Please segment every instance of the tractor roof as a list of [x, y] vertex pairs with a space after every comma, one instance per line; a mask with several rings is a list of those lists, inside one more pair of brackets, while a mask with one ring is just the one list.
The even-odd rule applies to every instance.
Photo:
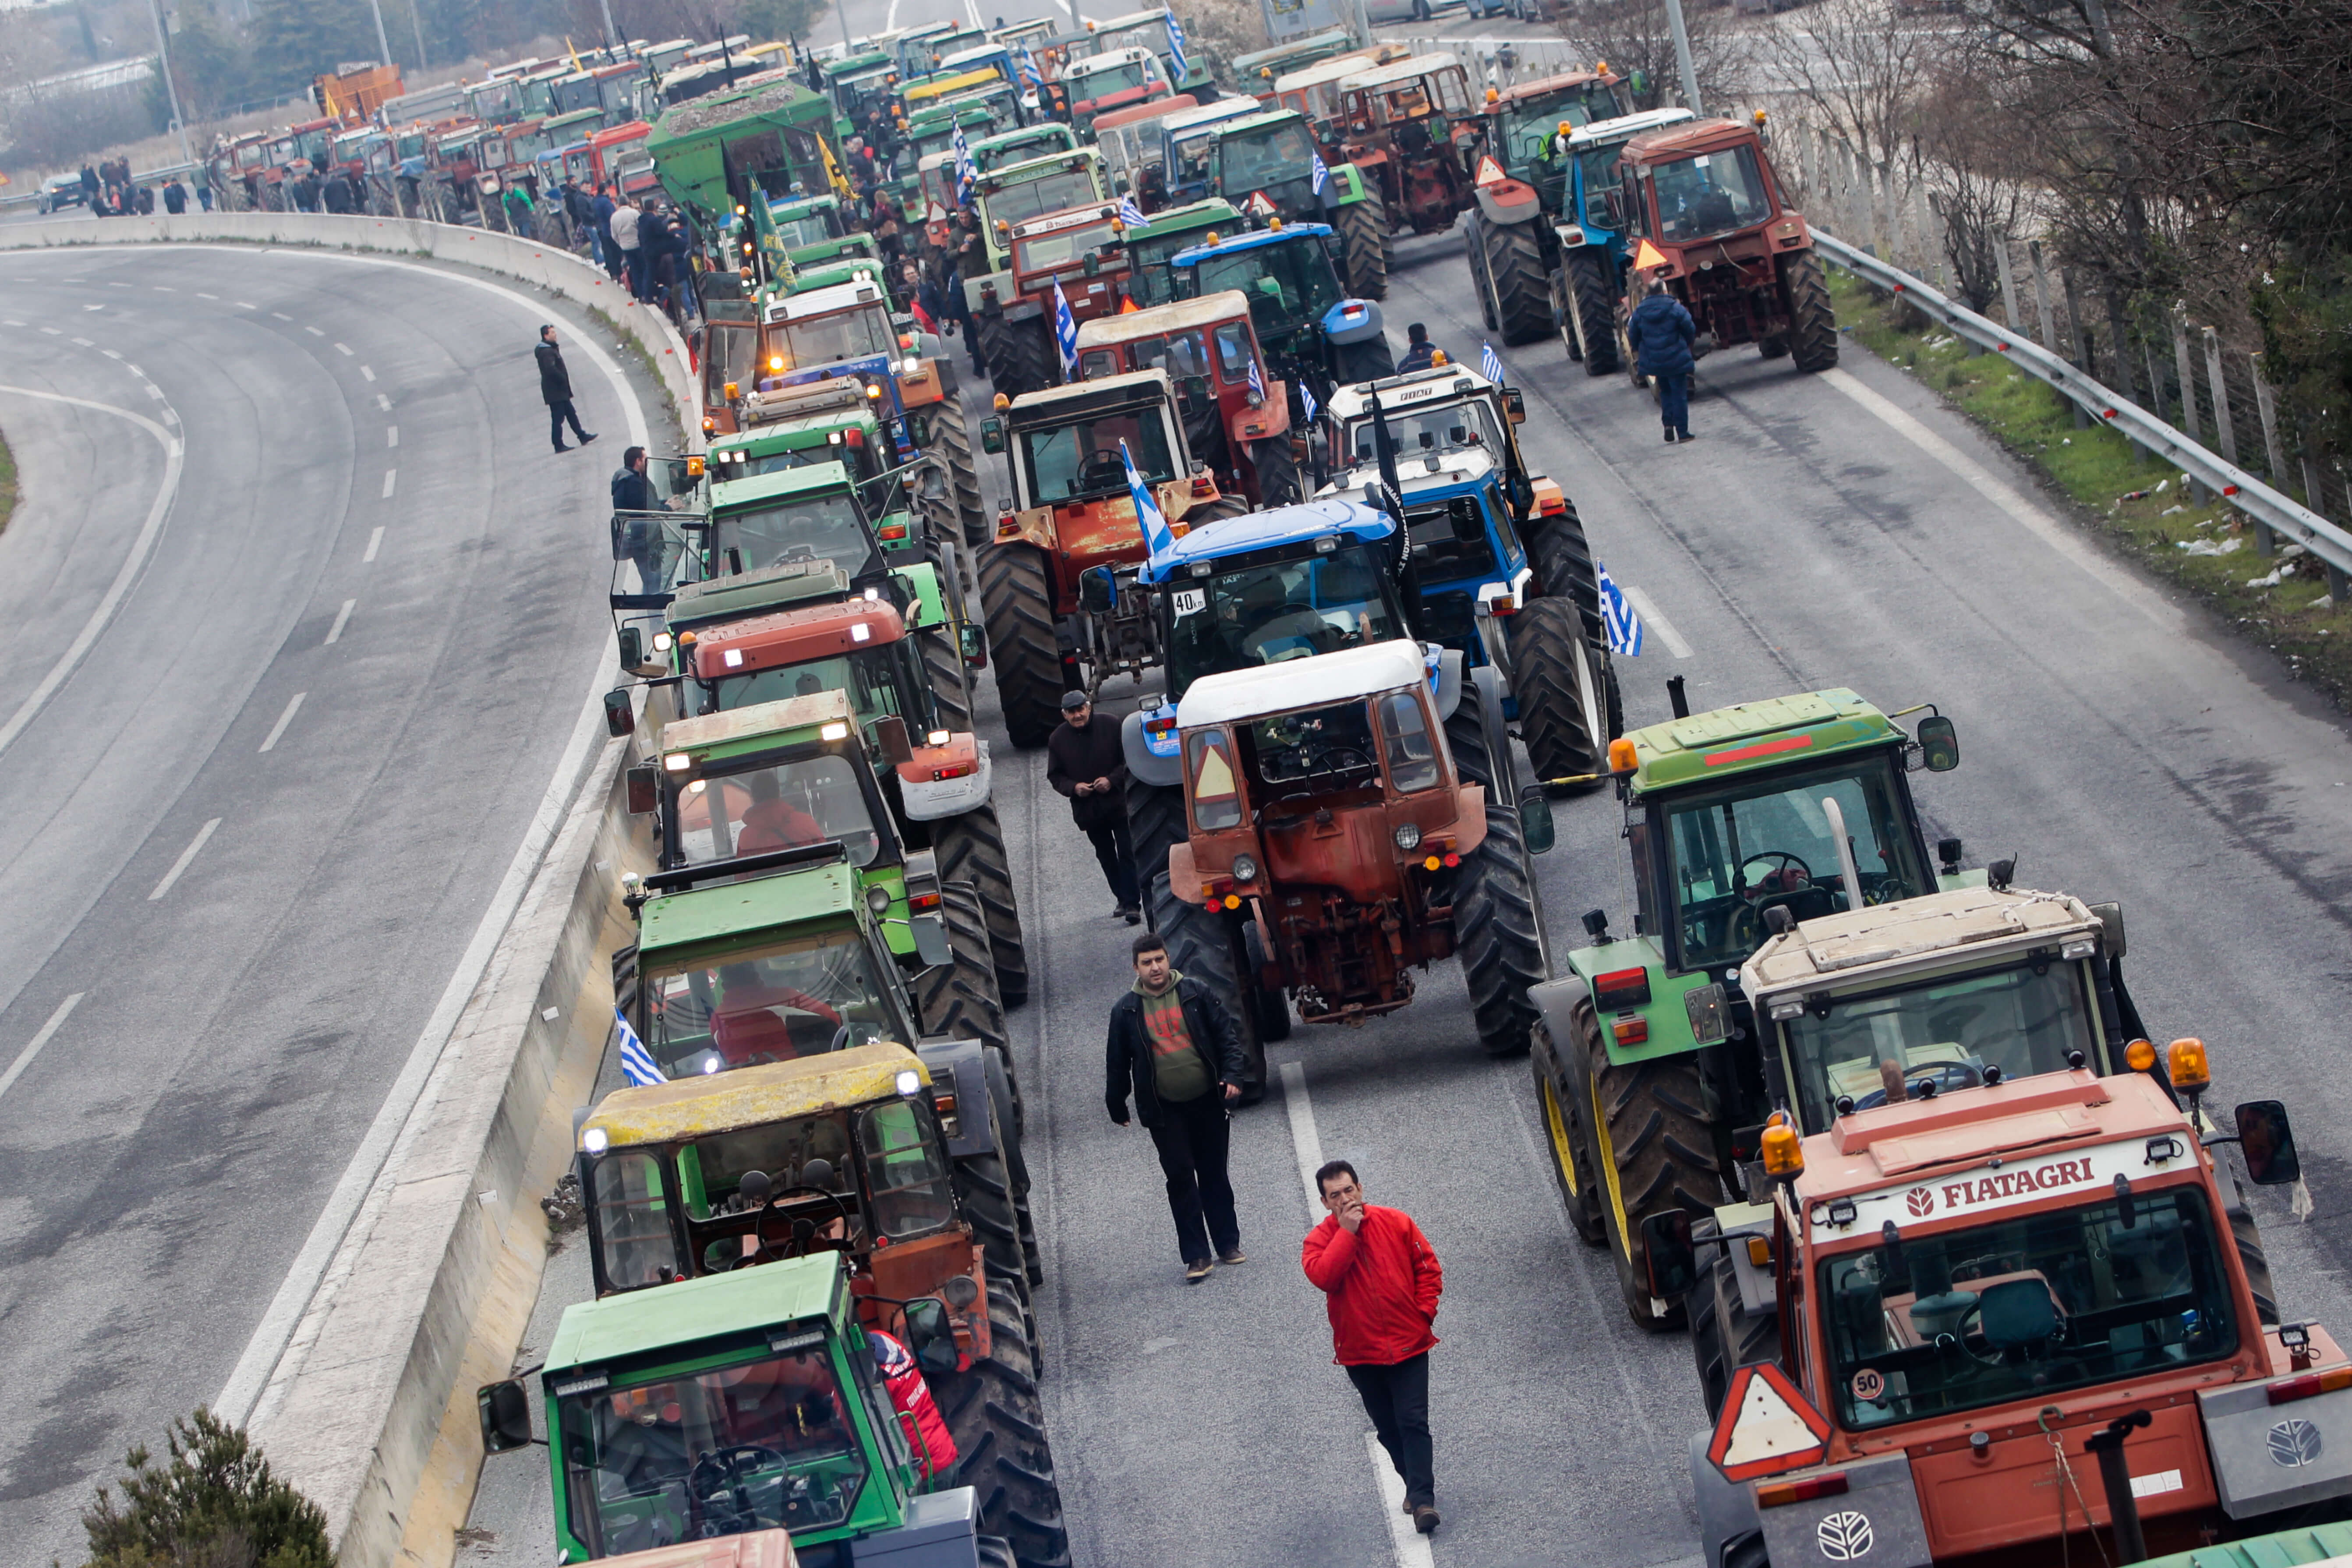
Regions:
[[1409, 640], [1399, 640], [1202, 677], [1193, 681], [1179, 702], [1179, 729], [1189, 730], [1329, 705], [1424, 684], [1429, 670], [1422, 646]]
[[1558, 75], [1517, 83], [1503, 89], [1498, 96], [1502, 102], [1518, 103], [1572, 89], [1595, 81], [1612, 82], [1622, 79], [1616, 73], [1601, 73], [1590, 71], [1573, 71]]
[[1850, 751], [1882, 748], [1906, 742], [1906, 732], [1850, 689], [1827, 689], [1715, 710], [1631, 731], [1638, 760], [1633, 785], [1637, 794], [1704, 783], [1746, 771]]
[[1097, 115], [1092, 127], [1098, 136], [1103, 131], [1148, 121], [1198, 106], [1198, 100], [1190, 93], [1146, 100]]
[[1943, 891], [1805, 921], [1788, 933], [1771, 937], [1742, 967], [1740, 987], [1750, 997], [1793, 989], [1852, 991], [1920, 971], [1948, 971], [1958, 959], [1977, 970], [2012, 961], [2023, 951], [2054, 949], [2065, 939], [2095, 939], [2104, 930], [2097, 915], [2070, 894], [2018, 889], [1996, 889], [1979, 886]]
[[1628, 143], [1622, 157], [1635, 163], [1645, 165], [1664, 163], [1745, 143], [1753, 143], [1757, 139], [1755, 128], [1747, 122], [1719, 118], [1691, 121], [1638, 135]]
[[1384, 412], [1413, 409], [1485, 395], [1494, 391], [1494, 384], [1476, 372], [1460, 364], [1451, 363], [1370, 382], [1334, 388], [1328, 408], [1333, 417], [1345, 421], [1369, 416], [1370, 396], [1378, 395]]
[[1666, 126], [1678, 124], [1695, 118], [1690, 110], [1680, 106], [1671, 106], [1592, 122], [1572, 130], [1570, 138], [1571, 147], [1577, 149], [1612, 144]]
[[877, 304], [887, 306], [886, 294], [877, 281], [840, 283], [796, 293], [768, 302], [762, 317], [768, 322], [804, 321], [846, 310]]
[[824, 1110], [898, 1098], [898, 1075], [911, 1069], [925, 1085], [930, 1081], [929, 1070], [913, 1052], [897, 1043], [878, 1042], [837, 1052], [745, 1068], [720, 1074], [684, 1078], [647, 1087], [621, 1089], [609, 1094], [582, 1125], [582, 1131], [602, 1130], [613, 1149], [662, 1143], [774, 1122]]
[[1123, 406], [1148, 396], [1172, 400], [1172, 384], [1164, 370], [1153, 368], [1027, 393], [1012, 403], [1007, 415], [1014, 429], [1031, 426], [1080, 415], [1097, 407]]
[[709, 680], [849, 654], [861, 647], [887, 646], [905, 636], [904, 621], [898, 609], [887, 600], [860, 598], [786, 609], [715, 626], [699, 634], [693, 651], [694, 672], [698, 679]]
[[847, 721], [854, 717], [845, 693], [837, 689], [751, 705], [711, 714], [681, 718], [662, 726], [657, 747], [665, 753], [709, 749], [751, 738], [778, 735], [818, 726], [828, 721]]
[[814, 921], [853, 917], [861, 906], [857, 872], [842, 861], [780, 871], [740, 882], [686, 889], [648, 900], [641, 909], [640, 961], [653, 966], [672, 951], [717, 942], [783, 935]]
[[712, 620], [732, 629], [740, 616], [762, 616], [813, 600], [840, 600], [852, 591], [850, 575], [830, 560], [796, 559], [753, 570], [679, 585], [667, 612], [667, 626], [676, 630]]
[[1147, 563], [1140, 574], [1146, 582], [1161, 583], [1178, 578], [1194, 563], [1210, 563], [1287, 544], [1300, 544], [1339, 533], [1356, 541], [1370, 542], [1392, 537], [1395, 524], [1385, 512], [1345, 498], [1334, 497], [1216, 521], [1193, 528], [1176, 542], [1173, 549]]
[[1248, 317], [1248, 300], [1240, 290], [1226, 289], [1180, 301], [1097, 317], [1079, 324], [1077, 340], [1078, 351], [1158, 336]]
[[976, 154], [981, 151], [1017, 144], [1025, 140], [1052, 140], [1067, 142], [1069, 129], [1056, 121], [1013, 129], [971, 142], [967, 150]]
[[1084, 205], [1063, 209], [1015, 223], [1011, 232], [1015, 239], [1034, 237], [1105, 221], [1116, 216], [1116, 207], [1108, 204], [1091, 203]]
[[1129, 236], [1131, 241], [1220, 223], [1242, 221], [1238, 209], [1222, 196], [1210, 196], [1181, 206], [1167, 208], [1151, 215], [1142, 227], [1130, 229]]
[[[801, 416], [825, 413], [842, 413], [867, 406], [865, 383], [856, 376], [841, 375], [767, 391], [754, 391], [744, 397], [746, 420], [756, 426]], [[713, 449], [732, 443], [732, 438], [713, 440]]]
[[[660, 1289], [626, 1291], [566, 1308], [545, 1359], [548, 1376], [576, 1368], [604, 1365], [623, 1358], [763, 1327], [829, 1316], [836, 1290], [841, 1255], [829, 1251], [804, 1258], [780, 1259], [753, 1269], [740, 1269], [674, 1283]], [[737, 1535], [729, 1541], [748, 1542], [758, 1538]]]
[[1192, 110], [1171, 114], [1163, 121], [1163, 129], [1171, 135], [1224, 120], [1257, 112], [1261, 107], [1255, 99], [1236, 95], [1218, 99]]
[[1327, 58], [1276, 78], [1273, 89], [1277, 95], [1361, 74], [1377, 64], [1370, 58], [1377, 51], [1370, 49], [1357, 49]]
[[741, 479], [728, 479], [713, 473], [713, 509], [735, 510], [848, 489], [852, 480], [846, 466], [839, 461], [798, 465]]
[[1152, 58], [1152, 51], [1144, 47], [1129, 46], [1116, 48], [1108, 52], [1069, 62], [1063, 69], [1063, 80], [1101, 73], [1106, 70], [1138, 64], [1147, 58]]
[[1242, 115], [1215, 123], [1213, 133], [1222, 140], [1230, 135], [1264, 130], [1284, 122], [1304, 123], [1304, 116], [1295, 110], [1279, 106], [1270, 106], [1260, 109], [1257, 112]]
[[1348, 29], [1335, 28], [1322, 33], [1287, 42], [1234, 58], [1232, 63], [1238, 71], [1254, 68], [1270, 60], [1278, 60], [1315, 50], [1331, 43], [1349, 39], [1351, 36]]
[[1165, 17], [1168, 14], [1167, 7], [1155, 7], [1129, 13], [1097, 23], [1097, 34], [1114, 32], [1121, 28]]
[[1454, 54], [1442, 52], [1424, 56], [1412, 56], [1343, 79], [1339, 85], [1343, 90], [1376, 89], [1415, 79], [1445, 68], [1459, 68], [1459, 61]]
[[1192, 247], [1178, 252], [1171, 258], [1171, 264], [1179, 267], [1192, 267], [1210, 258], [1286, 242], [1302, 236], [1318, 239], [1334, 232], [1328, 225], [1312, 223], [1288, 223], [1277, 229], [1258, 230], [1222, 239], [1214, 246], [1206, 245]]
[[982, 195], [1045, 177], [1058, 171], [1074, 170], [1088, 163], [1100, 163], [1102, 154], [1093, 144], [1059, 149], [1030, 158], [1005, 164], [980, 175], [979, 184]]

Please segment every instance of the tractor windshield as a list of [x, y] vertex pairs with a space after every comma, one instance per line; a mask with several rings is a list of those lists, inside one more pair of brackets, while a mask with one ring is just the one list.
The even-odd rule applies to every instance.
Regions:
[[[1588, 209], [1587, 216], [1597, 223], [1603, 218], [1601, 194], [1618, 188], [1620, 163], [1626, 142], [1620, 141], [1605, 146], [1588, 147], [1580, 151], [1577, 157]], [[1580, 216], [1571, 209], [1564, 214], [1573, 222]]]
[[1074, 100], [1095, 99], [1130, 89], [1142, 88], [1151, 79], [1144, 61], [1131, 60], [1081, 68], [1066, 75], [1065, 80]]
[[1169, 259], [1178, 252], [1201, 242], [1206, 226], [1196, 226], [1129, 239], [1129, 259], [1132, 270], [1128, 289], [1139, 307], [1169, 303], [1178, 297]]
[[1408, 506], [1406, 518], [1411, 545], [1416, 549], [1426, 546], [1430, 553], [1423, 559], [1422, 573], [1426, 582], [1440, 583], [1469, 579], [1484, 581], [1496, 576], [1499, 570], [1495, 544], [1487, 525], [1488, 514], [1478, 494], [1461, 495], [1433, 505]]
[[1066, 127], [1055, 124], [1038, 128], [1018, 136], [1010, 136], [987, 147], [972, 149], [973, 159], [981, 173], [985, 174], [1015, 163], [1069, 150], [1074, 144]]
[[1190, 270], [1194, 276], [1183, 291], [1194, 297], [1236, 289], [1247, 297], [1261, 341], [1275, 340], [1320, 320], [1341, 297], [1331, 262], [1315, 236], [1299, 233], [1297, 237], [1248, 247], [1208, 257]]
[[1988, 1068], [1998, 1068], [2003, 1081], [2068, 1068], [2070, 1053], [2095, 1065], [2101, 1058], [2084, 964], [2042, 962], [1984, 973], [1948, 974], [1914, 981], [1899, 988], [1809, 1002], [1802, 1015], [1780, 1023], [1808, 1131], [1826, 1130], [1845, 1100], [1857, 1110], [1885, 1104], [1897, 1073], [1904, 1087], [1897, 1098], [1916, 1098], [1923, 1082], [1939, 1091], [1982, 1085]]
[[1378, 784], [1380, 747], [1372, 732], [1370, 710], [1365, 700], [1355, 700], [1253, 721], [1242, 725], [1260, 801], [1269, 808], [1280, 801]]
[[[1400, 412], [1384, 411], [1384, 418], [1400, 460], [1419, 455], [1476, 448], [1496, 455], [1504, 451], [1489, 404], [1482, 400], [1439, 407]], [[1373, 420], [1366, 417], [1349, 422], [1348, 438], [1359, 465], [1378, 462]]]
[[1218, 140], [1218, 151], [1223, 189], [1241, 194], [1285, 183], [1309, 181], [1315, 148], [1303, 121], [1292, 120], [1225, 134]]
[[1764, 223], [1772, 208], [1753, 146], [1742, 145], [1661, 165], [1653, 174], [1661, 237], [1683, 245]]
[[696, 866], [828, 841], [842, 842], [853, 866], [871, 865], [882, 846], [871, 809], [860, 785], [859, 770], [845, 757], [828, 752], [743, 766], [741, 771], [695, 778], [670, 791], [669, 809], [664, 814], [666, 867]]
[[1521, 168], [1542, 158], [1565, 121], [1571, 129], [1591, 123], [1597, 118], [1609, 118], [1619, 112], [1606, 88], [1598, 81], [1537, 99], [1506, 102], [1500, 118], [1502, 141], [1511, 167]]
[[1766, 933], [1761, 912], [1769, 904], [1784, 904], [1800, 921], [1851, 907], [1823, 801], [1833, 798], [1841, 809], [1866, 902], [1880, 903], [1918, 895], [1931, 889], [1887, 759], [1882, 755], [1798, 776], [1769, 774], [1706, 794], [1672, 797], [1664, 807], [1683, 970], [1738, 964], [1759, 946]]
[[593, 1379], [593, 1390], [559, 1396], [556, 1415], [571, 1532], [597, 1558], [770, 1528], [803, 1529], [837, 1525], [847, 1520], [866, 1479], [867, 1462], [823, 1332], [806, 1348], [688, 1375], [623, 1384]]
[[847, 655], [783, 665], [724, 677], [705, 684], [709, 699], [701, 711], [713, 712], [831, 690], [843, 690], [862, 724], [890, 713], [908, 718], [911, 727], [922, 716], [905, 713], [898, 700], [901, 680], [920, 681], [899, 668], [907, 646], [903, 641]]
[[[785, 1120], [698, 1138], [677, 1155], [690, 1235], [700, 1251], [699, 1272], [711, 1273], [730, 1268], [756, 1247], [771, 1258], [805, 1250], [793, 1221], [811, 1221], [816, 1242], [841, 1240], [853, 1251], [940, 1231], [955, 1217], [944, 1152], [929, 1111], [902, 1098], [859, 1110]], [[771, 1197], [765, 1207], [748, 1204], [740, 1194], [743, 1177], [753, 1170], [768, 1175]]]
[[839, 237], [838, 221], [833, 208], [827, 205], [801, 210], [788, 217], [779, 214], [773, 215], [774, 226], [782, 245], [787, 248], [814, 244]]
[[1904, 1235], [1897, 1247], [1836, 1255], [1821, 1266], [1823, 1314], [1840, 1423], [1848, 1430], [1866, 1430], [2028, 1398], [2041, 1405], [2071, 1389], [2157, 1374], [2233, 1354], [2240, 1338], [2214, 1217], [2199, 1188], [2178, 1185], [2118, 1200], [1943, 1232]]
[[1127, 493], [1126, 466], [1121, 450], [1122, 442], [1146, 483], [1167, 483], [1176, 476], [1162, 405], [1153, 404], [1109, 413], [1052, 428], [1023, 430], [1019, 435], [1021, 457], [1027, 471], [1029, 498], [1040, 505], [1078, 499]]
[[863, 931], [856, 926], [679, 965], [654, 964], [644, 982], [648, 1015], [644, 1042], [665, 1075], [673, 1078], [817, 1055], [906, 1036], [892, 993], [882, 984]]
[[1115, 271], [1118, 264], [1120, 238], [1109, 218], [1101, 221], [1015, 240], [1013, 250], [1013, 270], [1024, 279], [1045, 272], [1078, 268], [1089, 254], [1101, 253], [1103, 268]]
[[722, 574], [758, 570], [794, 560], [829, 560], [853, 578], [881, 565], [877, 543], [853, 493], [845, 491], [801, 497], [714, 515], [709, 528], [709, 547]]
[[1400, 638], [1408, 635], [1375, 545], [1352, 544], [1333, 552], [1280, 564], [1257, 565], [1181, 584], [1167, 594], [1171, 616], [1168, 645], [1169, 690], [1179, 697], [1199, 677]]
[[775, 354], [781, 338], [787, 370], [894, 353], [898, 336], [891, 329], [887, 310], [878, 303], [805, 321], [771, 324], [767, 330], [769, 353]]
[[1024, 184], [1009, 186], [986, 195], [984, 204], [987, 218], [992, 222], [1016, 224], [1046, 213], [1055, 212], [1101, 199], [1089, 164], [1082, 164], [1077, 168], [1060, 171]]

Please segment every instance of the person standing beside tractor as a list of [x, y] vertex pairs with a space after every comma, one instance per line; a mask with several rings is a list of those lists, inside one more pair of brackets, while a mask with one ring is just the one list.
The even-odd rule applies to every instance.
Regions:
[[1127, 771], [1119, 721], [1107, 715], [1096, 716], [1089, 697], [1074, 689], [1065, 694], [1061, 708], [1066, 723], [1056, 728], [1048, 741], [1048, 781], [1053, 788], [1071, 800], [1074, 821], [1092, 843], [1117, 902], [1114, 913], [1132, 925], [1140, 921], [1138, 868], [1134, 861], [1125, 807]]
[[1666, 444], [1694, 439], [1688, 427], [1687, 394], [1696, 359], [1691, 348], [1696, 335], [1695, 322], [1687, 309], [1668, 291], [1662, 275], [1649, 279], [1647, 295], [1631, 314], [1626, 330], [1627, 342], [1636, 354], [1638, 368], [1655, 381]]
[[1415, 322], [1408, 325], [1408, 349], [1403, 358], [1397, 363], [1397, 374], [1403, 374], [1431, 368], [1435, 350], [1430, 340], [1426, 324]]
[[1107, 1045], [1106, 1105], [1115, 1124], [1128, 1125], [1129, 1096], [1159, 1153], [1189, 1285], [1209, 1276], [1217, 1261], [1234, 1267], [1247, 1260], [1240, 1247], [1234, 1199], [1227, 1170], [1230, 1142], [1229, 1106], [1239, 1099], [1246, 1064], [1237, 1023], [1220, 997], [1172, 968], [1165, 943], [1155, 932], [1136, 937], [1131, 952], [1137, 979], [1112, 1008]]

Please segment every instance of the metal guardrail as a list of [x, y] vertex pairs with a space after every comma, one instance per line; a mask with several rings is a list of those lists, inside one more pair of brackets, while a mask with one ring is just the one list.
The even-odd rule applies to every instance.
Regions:
[[2340, 605], [2346, 601], [2347, 574], [2352, 573], [2352, 534], [2217, 455], [2031, 340], [1957, 303], [1925, 281], [1814, 227], [1814, 243], [1825, 256], [1862, 279], [1905, 299], [1911, 306], [1957, 335], [2006, 357], [2028, 374], [2057, 389], [2096, 422], [2110, 426], [2228, 500], [2257, 526], [2301, 545], [2325, 566], [2331, 595]]

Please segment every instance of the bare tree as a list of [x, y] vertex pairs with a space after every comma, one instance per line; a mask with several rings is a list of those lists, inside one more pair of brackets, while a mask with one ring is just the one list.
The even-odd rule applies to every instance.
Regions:
[[[1680, 76], [1664, 0], [1584, 0], [1560, 23], [1560, 32], [1572, 52], [1596, 66], [1603, 63], [1627, 79], [1639, 110], [1681, 102]], [[1685, 5], [1695, 76], [1703, 100], [1718, 112], [1746, 89], [1742, 43], [1729, 26], [1728, 9]]]
[[1916, 167], [1915, 129], [1921, 106], [1950, 47], [1951, 34], [1883, 0], [1824, 0], [1819, 4], [1773, 16], [1751, 35], [1758, 74], [1769, 90], [1795, 98], [1805, 106], [1806, 116], [1874, 165]]

